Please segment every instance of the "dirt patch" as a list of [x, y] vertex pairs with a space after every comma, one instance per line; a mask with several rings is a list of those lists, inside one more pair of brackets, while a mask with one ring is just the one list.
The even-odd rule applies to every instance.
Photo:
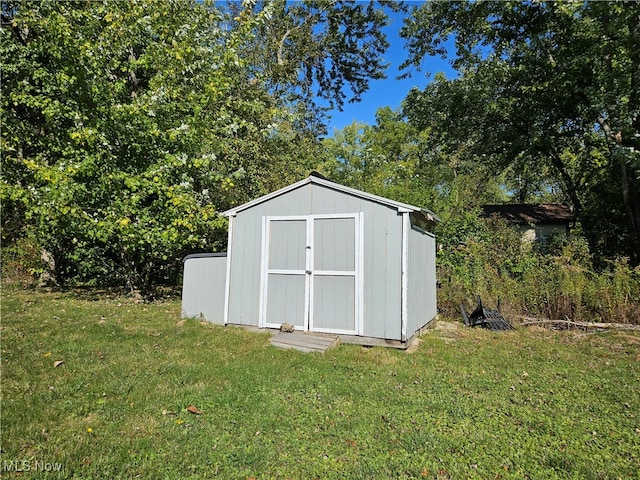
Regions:
[[414, 353], [418, 350], [421, 343], [422, 343], [422, 339], [418, 338], [414, 338], [410, 345], [409, 346], [405, 351], [407, 353]]
[[449, 332], [455, 332], [459, 330], [459, 326], [460, 324], [452, 322], [438, 320], [436, 324], [434, 328], [434, 329], [438, 331]]
[[437, 336], [447, 343], [451, 343], [457, 341], [458, 337], [464, 336], [460, 329], [464, 326], [457, 322], [453, 322], [438, 320], [434, 327], [434, 331], [437, 332]]

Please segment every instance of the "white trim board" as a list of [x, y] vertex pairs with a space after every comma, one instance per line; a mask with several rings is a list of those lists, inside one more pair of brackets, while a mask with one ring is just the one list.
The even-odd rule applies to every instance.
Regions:
[[229, 321], [230, 296], [231, 280], [231, 272], [232, 250], [230, 247], [233, 243], [233, 227], [234, 217], [229, 217], [228, 236], [228, 248], [226, 270], [225, 298], [224, 296], [225, 301], [223, 319], [224, 325], [228, 325]]
[[409, 212], [402, 213], [402, 224], [401, 267], [401, 340], [406, 342], [407, 336], [408, 312], [408, 268], [409, 262], [408, 255], [409, 231], [411, 227]]

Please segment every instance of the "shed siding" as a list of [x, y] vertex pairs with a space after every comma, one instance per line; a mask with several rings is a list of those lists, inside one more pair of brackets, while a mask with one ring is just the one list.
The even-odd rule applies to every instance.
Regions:
[[364, 253], [363, 257], [364, 299], [364, 336], [401, 340], [400, 316], [401, 312], [401, 269], [402, 217], [394, 208], [316, 184], [306, 184], [283, 195], [272, 198], [242, 211], [235, 217], [231, 250], [229, 315], [228, 322], [234, 324], [258, 325], [259, 318], [260, 280], [263, 217], [275, 215], [279, 216], [362, 212], [364, 216]]
[[252, 222], [250, 215], [240, 215], [233, 219], [233, 234], [229, 248], [230, 256], [230, 285], [228, 313], [228, 323], [244, 325], [257, 325], [260, 293], [260, 276], [261, 242], [262, 228], [260, 223]]
[[305, 299], [304, 295], [305, 289], [305, 277], [297, 275], [271, 275], [269, 281], [269, 288], [267, 304], [267, 322], [276, 325], [287, 323], [294, 325], [298, 329], [304, 329]]
[[212, 323], [224, 324], [224, 310], [227, 255], [214, 254], [216, 255], [195, 255], [187, 257], [184, 262], [182, 301], [182, 318], [188, 318], [201, 317]]
[[408, 338], [412, 335], [435, 317], [437, 312], [436, 274], [435, 261], [435, 238], [431, 235], [413, 228], [409, 231], [409, 242], [408, 295], [407, 310], [408, 308], [407, 330]]
[[364, 244], [363, 267], [364, 289], [364, 326], [363, 335], [367, 336], [397, 340], [401, 339], [400, 317], [401, 313], [401, 287], [402, 216], [393, 208], [317, 185], [310, 185], [313, 202], [313, 213], [319, 214], [330, 213], [349, 213], [362, 212], [364, 216]]
[[306, 238], [306, 222], [302, 220], [297, 220], [293, 221], [279, 221], [271, 222], [270, 229], [270, 236], [268, 256], [269, 268], [289, 270], [304, 270], [306, 262], [305, 250]]
[[353, 218], [317, 218], [314, 223], [314, 238], [313, 242], [314, 248], [314, 269], [321, 270], [346, 270], [353, 271], [356, 267], [356, 252], [354, 247], [356, 243], [355, 228], [355, 222]]
[[355, 331], [356, 327], [356, 320], [355, 316], [356, 306], [355, 304], [356, 294], [354, 282], [354, 278], [345, 276], [319, 276], [314, 279], [314, 295], [313, 318], [313, 325], [315, 329], [330, 329]]

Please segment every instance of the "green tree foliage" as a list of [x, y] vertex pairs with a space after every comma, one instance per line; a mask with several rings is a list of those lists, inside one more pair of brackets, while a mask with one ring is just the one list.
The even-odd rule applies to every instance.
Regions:
[[[335, 108], [341, 109], [345, 101], [353, 102], [360, 101], [362, 94], [368, 89], [370, 80], [384, 78], [387, 65], [382, 58], [389, 44], [382, 29], [389, 23], [385, 10], [400, 11], [405, 9], [399, 2], [387, 0], [365, 2], [352, 0], [315, 0], [292, 2], [284, 0], [254, 2], [251, 11], [258, 12], [268, 9], [270, 13], [270, 21], [256, 24], [252, 41], [245, 44], [240, 55], [267, 79], [270, 91], [289, 102], [298, 105], [305, 105], [306, 115], [301, 116], [320, 133], [324, 133], [325, 127], [321, 121], [323, 112]], [[244, 17], [242, 13], [237, 13], [233, 20], [241, 22]], [[231, 12], [241, 7], [236, 3], [230, 3]]]
[[376, 125], [353, 123], [324, 141], [328, 161], [322, 167], [323, 172], [331, 178], [343, 184], [408, 203], [432, 209], [445, 221], [462, 210], [506, 199], [500, 187], [500, 176], [493, 176], [485, 166], [468, 161], [463, 152], [450, 154], [436, 145], [430, 137], [430, 129], [420, 130], [406, 121], [401, 113], [384, 106], [376, 112]]
[[[203, 141], [215, 142], [215, 134], [242, 122], [236, 111], [246, 106], [236, 104], [238, 83], [232, 80], [238, 70], [231, 36], [196, 34], [216, 21], [217, 12], [181, 2], [135, 3], [95, 3], [45, 2], [5, 6], [2, 36], [3, 61], [3, 170], [10, 175], [3, 178], [3, 191], [22, 201], [23, 222], [32, 227], [29, 233], [55, 257], [58, 281], [70, 279], [125, 282], [131, 287], [147, 287], [167, 263], [191, 248], [220, 245], [224, 224], [214, 216], [216, 207], [207, 193], [231, 187], [231, 180], [212, 169], [215, 153], [206, 154], [199, 145]], [[214, 121], [218, 125], [205, 138], [200, 125]], [[226, 50], [208, 48], [213, 43], [230, 46]], [[217, 118], [212, 117], [213, 105], [218, 103]]]
[[428, 170], [421, 165], [422, 154], [420, 139], [415, 129], [405, 122], [399, 113], [393, 111], [388, 107], [378, 109], [376, 116], [376, 124], [372, 126], [355, 122], [324, 141], [328, 161], [321, 168], [326, 175], [340, 183], [401, 201], [423, 205], [432, 204], [435, 192], [433, 188], [424, 188], [429, 184], [427, 178]]
[[[236, 9], [194, 1], [171, 0], [119, 2], [2, 2], [2, 131], [3, 171], [1, 187], [3, 241], [8, 242], [27, 235], [54, 256], [58, 282], [115, 283], [143, 289], [178, 272], [181, 257], [190, 251], [223, 249], [226, 238], [226, 223], [217, 212], [280, 187], [305, 175], [319, 156], [314, 126], [322, 119], [287, 92], [302, 88], [298, 75], [306, 57], [297, 57], [298, 47], [311, 48], [311, 39], [321, 36], [333, 14], [329, 4], [304, 3], [308, 12], [317, 11], [308, 26], [314, 37], [297, 38], [303, 7], [276, 3], [245, 2]], [[332, 56], [343, 60], [315, 77], [323, 96], [341, 101], [341, 87], [351, 83], [357, 95], [366, 88], [366, 78], [380, 76], [383, 66], [369, 57], [365, 63], [348, 63], [361, 45], [346, 39], [383, 40], [369, 28], [384, 22], [377, 9], [350, 2], [342, 2], [339, 32], [353, 23], [355, 31], [334, 47]], [[282, 39], [279, 55], [287, 60], [288, 76], [281, 82], [274, 76], [273, 63], [248, 54], [263, 41], [262, 54], [273, 45], [258, 35], [269, 30], [270, 23], [289, 25], [293, 32]], [[315, 66], [325, 65], [321, 52], [316, 52]]]
[[415, 89], [405, 99], [405, 113], [416, 129], [429, 129], [431, 140], [451, 156], [463, 152], [474, 161], [506, 175], [507, 183], [521, 201], [560, 189], [573, 206], [595, 253], [603, 254], [627, 254], [637, 263], [640, 259], [640, 2], [428, 2], [415, 8], [400, 34], [407, 39], [409, 57], [404, 67], [418, 67], [426, 55], [445, 55], [444, 44], [450, 38], [455, 39], [456, 55], [453, 64], [461, 76], [450, 81], [440, 75], [422, 91]]

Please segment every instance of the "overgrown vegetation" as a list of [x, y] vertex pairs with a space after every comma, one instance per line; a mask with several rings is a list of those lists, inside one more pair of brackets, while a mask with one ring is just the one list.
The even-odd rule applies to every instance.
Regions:
[[56, 263], [50, 273], [59, 285], [119, 285], [147, 291], [160, 283], [174, 281], [183, 255], [197, 251], [222, 251], [226, 240], [226, 221], [218, 212], [284, 186], [308, 174], [322, 154], [317, 137], [324, 132], [324, 111], [317, 103], [339, 107], [347, 100], [360, 98], [370, 80], [383, 77], [385, 66], [381, 54], [388, 45], [382, 30], [388, 19], [381, 5], [348, 1], [334, 3], [269, 1], [223, 2], [200, 1], [80, 2], [2, 1], [0, 40], [3, 61], [0, 118], [3, 173], [0, 183], [2, 207], [2, 239], [4, 246], [27, 237]]
[[480, 219], [477, 212], [471, 212], [441, 224], [439, 240], [444, 243], [438, 254], [438, 272], [440, 284], [438, 303], [440, 311], [449, 316], [458, 315], [460, 304], [473, 310], [476, 295], [480, 295], [485, 303], [494, 308], [500, 300], [503, 313], [515, 320], [524, 317], [603, 322], [640, 323], [640, 267], [632, 267], [626, 258], [613, 259], [604, 265], [595, 266], [585, 240], [580, 236], [556, 236], [545, 245], [524, 242], [518, 230], [498, 219]]
[[[428, 331], [415, 354], [389, 349], [342, 345], [322, 355], [278, 350], [269, 345], [265, 334], [189, 321], [178, 323], [180, 307], [177, 301], [142, 304], [104, 294], [40, 294], [4, 288], [2, 302], [2, 478], [18, 477], [14, 470], [23, 464], [31, 467], [18, 478], [43, 478], [35, 463], [60, 465], [60, 471], [50, 471], [45, 478], [336, 478], [550, 478], [636, 478], [640, 455], [640, 359], [638, 355], [640, 337], [633, 333], [580, 334], [527, 329], [499, 335], [480, 330]], [[196, 406], [201, 416], [186, 411], [188, 406]]]

